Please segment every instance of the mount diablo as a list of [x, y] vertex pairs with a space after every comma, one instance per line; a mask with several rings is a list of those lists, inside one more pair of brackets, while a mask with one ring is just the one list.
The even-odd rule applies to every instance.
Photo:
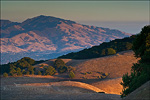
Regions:
[[[52, 57], [51, 56], [43, 58], [40, 57], [41, 54], [54, 54], [53, 57], [56, 57], [55, 54], [61, 55], [65, 53], [70, 53], [68, 52], [76, 51], [96, 45], [98, 45], [103, 42], [108, 42], [108, 41], [116, 39], [130, 36], [130, 34], [128, 33], [122, 32], [118, 30], [112, 29], [93, 26], [87, 25], [82, 25], [73, 21], [61, 19], [56, 17], [46, 16], [41, 15], [36, 17], [32, 18], [26, 20], [21, 23], [16, 22], [12, 22], [8, 20], [1, 20], [1, 51], [3, 58], [7, 58], [7, 61], [0, 62], [3, 63], [7, 63], [11, 61], [15, 61], [21, 58], [12, 59], [14, 58], [10, 59], [9, 58], [4, 56], [3, 54], [8, 55], [13, 55], [16, 57], [15, 55], [23, 53], [27, 53], [30, 55], [25, 55], [39, 60], [39, 58], [44, 59], [49, 59]], [[20, 56], [18, 57], [23, 57], [24, 55]], [[34, 56], [32, 54], [33, 52]]]

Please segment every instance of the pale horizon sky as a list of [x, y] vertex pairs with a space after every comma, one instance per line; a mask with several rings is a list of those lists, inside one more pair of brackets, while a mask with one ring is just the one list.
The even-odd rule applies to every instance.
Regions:
[[149, 16], [150, 18], [149, 11], [149, 2], [148, 0], [146, 1], [1, 1], [1, 19], [6, 19], [11, 21], [20, 22], [21, 22], [29, 18], [32, 18], [41, 15], [52, 16], [69, 20], [75, 21], [81, 24], [85, 24], [97, 26], [102, 27], [106, 27], [114, 29], [119, 29], [119, 30], [134, 34], [139, 32], [143, 26], [149, 24]]

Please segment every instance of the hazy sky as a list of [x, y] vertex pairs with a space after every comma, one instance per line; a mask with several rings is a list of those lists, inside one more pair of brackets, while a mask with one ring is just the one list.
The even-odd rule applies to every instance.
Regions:
[[131, 33], [138, 33], [143, 26], [147, 24], [149, 24], [149, 1], [144, 1], [140, 0], [142, 1], [1, 1], [1, 19], [7, 19], [13, 21], [21, 22], [27, 19], [27, 18], [31, 18], [36, 16], [43, 15], [52, 16], [61, 18], [75, 21], [81, 24], [86, 24], [104, 27], [119, 29], [120, 30]]

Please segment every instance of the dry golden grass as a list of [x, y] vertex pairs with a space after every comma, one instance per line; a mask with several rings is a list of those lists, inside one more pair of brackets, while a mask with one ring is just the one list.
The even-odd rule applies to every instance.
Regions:
[[[96, 72], [100, 72], [109, 73], [108, 79], [109, 78], [113, 78], [120, 77], [124, 76], [122, 75], [128, 72], [129, 73], [131, 69], [131, 66], [139, 60], [135, 58], [132, 51], [125, 51], [127, 52], [122, 52], [115, 55], [104, 57], [92, 59], [90, 59], [79, 64], [75, 66], [77, 70], [76, 71], [76, 78], [80, 78], [86, 75], [81, 74], [83, 73], [88, 72], [92, 72], [94, 73], [90, 75], [92, 76], [97, 76]], [[93, 77], [87, 77], [88, 79]]]
[[[43, 83], [36, 83], [24, 84], [18, 85], [21, 86], [45, 86], [54, 87], [55, 85], [55, 89], [57, 86], [57, 91], [59, 89], [59, 92], [65, 92], [63, 90], [67, 89], [68, 90], [70, 89], [68, 88], [72, 89], [69, 87], [73, 87], [78, 88], [76, 91], [76, 93], [77, 93], [81, 92], [82, 94], [81, 90], [82, 92], [82, 89], [90, 90], [86, 92], [92, 91], [95, 92], [106, 92], [98, 88], [88, 84], [80, 82], [70, 81], [60, 81], [62, 82], [57, 82]], [[59, 88], [60, 86], [62, 88]], [[80, 87], [80, 91], [77, 90], [79, 90]], [[74, 90], [75, 92], [75, 89]]]
[[51, 78], [47, 78], [31, 77], [27, 77], [23, 76], [25, 77], [15, 77], [1, 78], [1, 99], [4, 100], [88, 100], [86, 99], [92, 100], [96, 100], [94, 99], [101, 100], [99, 99], [108, 100], [120, 100], [120, 96], [116, 95], [107, 94], [101, 93], [95, 93], [100, 91], [102, 91], [101, 90], [95, 87], [84, 83], [78, 82], [67, 81], [61, 82], [56, 82], [56, 80], [52, 80]]
[[[62, 59], [66, 64], [68, 66], [72, 66], [76, 68], [75, 74], [75, 78], [77, 81], [81, 81], [87, 83], [88, 83], [101, 89], [108, 93], [114, 94], [118, 94], [120, 95], [121, 90], [122, 92], [122, 87], [120, 84], [121, 80], [122, 82], [121, 76], [122, 78], [123, 74], [128, 73], [126, 72], [130, 73], [131, 67], [134, 64], [132, 63], [136, 63], [139, 59], [136, 59], [134, 56], [134, 55], [133, 51], [129, 50], [130, 51], [125, 51], [118, 53], [118, 54], [105, 57], [96, 58], [92, 59], [80, 60], [66, 59]], [[104, 79], [105, 80], [101, 79], [96, 78], [101, 75], [100, 72], [106, 73], [110, 74]], [[57, 59], [53, 59], [43, 63], [41, 63], [45, 65], [49, 65], [53, 66], [54, 62]], [[88, 72], [91, 72], [89, 75]], [[86, 75], [84, 74], [87, 73]]]
[[122, 82], [122, 78], [115, 78], [113, 79], [107, 79], [97, 82], [90, 84], [101, 89], [110, 94], [116, 94], [120, 95], [120, 93], [121, 93], [123, 88], [122, 85], [119, 84]]
[[[68, 99], [68, 100], [89, 99], [93, 99], [114, 100], [120, 100], [120, 97], [117, 95], [109, 95], [112, 94], [119, 94], [122, 90], [122, 86], [120, 85], [121, 79], [121, 78], [125, 73], [130, 72], [132, 64], [137, 62], [139, 60], [134, 57], [134, 56], [132, 51], [124, 51], [126, 52], [122, 52], [115, 55], [104, 57], [92, 59], [80, 60], [67, 59], [63, 59], [67, 66], [72, 66], [76, 68], [75, 74], [76, 76], [74, 80], [79, 81], [81, 82], [69, 81], [65, 81], [63, 80], [68, 80], [65, 76], [64, 74], [57, 74], [53, 76], [30, 75], [29, 75], [21, 77], [14, 77], [2, 78], [1, 88], [2, 92], [2, 96], [3, 100], [8, 99], [17, 98], [13, 100], [20, 100], [23, 98], [21, 97], [28, 99], [27, 97], [28, 97], [33, 100], [37, 100], [38, 97], [40, 99], [38, 100], [49, 98], [60, 99], [64, 100]], [[45, 70], [41, 66], [42, 64], [45, 66], [53, 66], [54, 64], [55, 59], [53, 59], [46, 62], [36, 65], [34, 67], [39, 70]], [[96, 77], [100, 75], [100, 72], [106, 73], [110, 74], [105, 78], [107, 79], [96, 79], [98, 78]], [[101, 94], [95, 92], [102, 92], [104, 91], [111, 94]], [[85, 77], [88, 79], [83, 79], [83, 77]], [[88, 73], [86, 75], [83, 73]], [[34, 94], [34, 99], [33, 97]]]
[[[88, 79], [95, 79], [100, 75], [99, 72], [109, 73], [108, 74], [110, 75], [106, 78], [113, 78], [122, 77], [123, 75], [124, 74], [128, 72], [129, 73], [131, 69], [131, 66], [139, 60], [134, 57], [134, 55], [133, 51], [129, 50], [130, 51], [126, 51], [118, 53], [118, 54], [105, 57], [96, 58], [92, 59], [80, 60], [66, 59], [62, 59], [66, 64], [68, 66], [72, 66], [76, 68], [75, 75], [76, 77], [74, 78], [79, 79], [83, 79], [81, 78], [86, 77]], [[36, 69], [41, 68], [41, 66], [42, 64], [46, 66], [53, 66], [56, 59], [51, 59], [53, 60], [50, 60], [46, 62], [36, 65], [35, 66]], [[87, 72], [92, 72], [92, 74], [87, 74], [85, 75], [83, 74]]]

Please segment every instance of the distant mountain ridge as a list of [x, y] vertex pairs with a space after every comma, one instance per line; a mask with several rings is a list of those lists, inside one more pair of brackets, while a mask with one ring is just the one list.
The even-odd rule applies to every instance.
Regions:
[[[68, 52], [82, 50], [80, 49], [88, 48], [95, 45], [99, 45], [101, 43], [116, 39], [130, 36], [130, 34], [128, 33], [122, 32], [118, 30], [93, 26], [87, 25], [82, 25], [77, 23], [73, 21], [63, 19], [50, 16], [47, 16], [42, 15], [32, 18], [26, 20], [21, 23], [16, 22], [12, 22], [8, 20], [0, 20], [1, 22], [1, 53], [11, 53], [32, 52], [49, 52], [49, 54], [56, 53]], [[28, 56], [32, 57], [32, 54]]]

